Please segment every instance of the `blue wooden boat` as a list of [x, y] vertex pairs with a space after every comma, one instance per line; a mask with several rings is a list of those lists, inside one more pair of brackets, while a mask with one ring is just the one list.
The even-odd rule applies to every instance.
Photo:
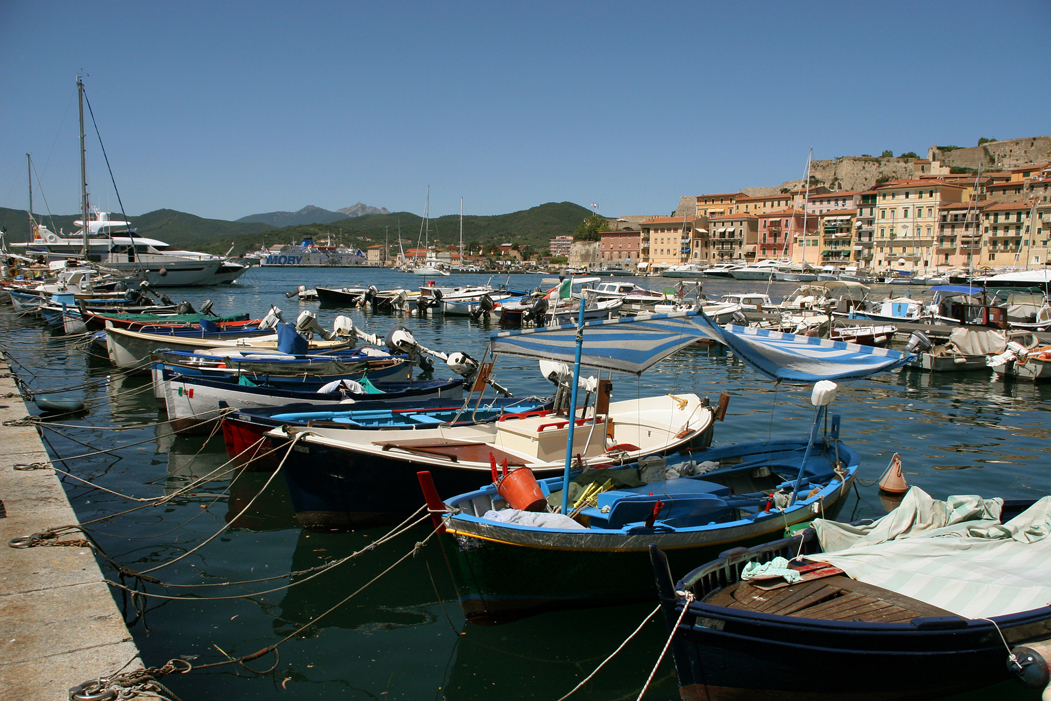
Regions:
[[408, 356], [384, 354], [373, 349], [351, 349], [334, 352], [330, 354], [298, 355], [269, 351], [255, 352], [233, 349], [217, 349], [213, 351], [195, 352], [162, 349], [153, 352], [151, 367], [155, 397], [160, 404], [164, 403], [164, 373], [206, 378], [226, 382], [237, 382], [244, 376], [246, 383], [261, 384], [274, 383], [292, 386], [302, 383], [304, 378], [312, 378], [318, 386], [334, 379], [343, 378], [357, 380], [367, 375], [372, 381], [409, 381], [414, 366], [408, 362]]
[[[691, 562], [720, 553], [730, 543], [759, 543], [781, 534], [786, 526], [808, 520], [820, 513], [836, 514], [848, 492], [860, 463], [858, 453], [840, 442], [838, 416], [830, 433], [812, 444], [807, 440], [761, 442], [684, 452], [664, 458], [650, 458], [621, 467], [592, 470], [570, 476], [570, 504], [579, 498], [589, 484], [613, 486], [573, 509], [574, 517], [550, 513], [530, 513], [512, 507], [495, 484], [442, 501], [431, 490], [428, 500], [431, 510], [444, 511], [442, 543], [448, 557], [460, 604], [468, 619], [478, 623], [500, 623], [544, 611], [623, 604], [653, 598], [654, 590], [647, 549], [654, 542], [667, 549], [682, 572]], [[563, 477], [538, 481], [545, 506], [561, 504]]]
[[[669, 567], [669, 554], [651, 547], [652, 562], [683, 701], [815, 699], [821, 701], [868, 699], [929, 699], [983, 689], [1017, 675], [1026, 685], [1045, 689], [1043, 699], [1051, 696], [1048, 684], [1051, 659], [1051, 605], [1047, 604], [1049, 499], [1038, 501], [1002, 501], [1002, 511], [993, 499], [965, 514], [982, 520], [956, 523], [831, 552], [822, 547], [818, 531], [807, 529], [799, 535], [756, 547], [731, 549], [716, 559], [683, 575], [676, 584]], [[884, 573], [876, 585], [864, 574], [873, 564]], [[905, 523], [909, 517], [893, 513], [883, 518]], [[1022, 587], [1017, 586], [1020, 566]]]

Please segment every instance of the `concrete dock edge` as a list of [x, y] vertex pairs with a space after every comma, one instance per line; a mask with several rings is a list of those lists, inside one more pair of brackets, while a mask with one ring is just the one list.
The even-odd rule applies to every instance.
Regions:
[[[78, 522], [59, 479], [51, 469], [15, 470], [14, 465], [39, 463], [52, 464], [35, 426], [0, 426], [0, 500], [3, 504], [3, 514], [0, 518], [0, 699], [7, 701], [67, 700], [69, 688], [96, 677], [141, 667], [139, 653], [91, 550], [86, 547], [46, 547], [12, 548], [7, 544], [14, 538]], [[19, 394], [7, 362], [0, 361], [0, 422], [23, 419], [29, 413]]]

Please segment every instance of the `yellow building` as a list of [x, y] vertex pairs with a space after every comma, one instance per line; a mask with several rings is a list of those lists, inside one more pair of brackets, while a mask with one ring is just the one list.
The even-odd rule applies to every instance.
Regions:
[[743, 196], [741, 193], [720, 193], [722, 194], [700, 195], [696, 197], [696, 216], [700, 217], [704, 216], [706, 217], [719, 216], [734, 213], [737, 199]]
[[702, 225], [703, 219], [685, 219], [681, 217], [656, 217], [641, 223], [640, 245], [642, 261], [650, 267], [673, 266], [695, 261], [692, 256], [694, 248], [693, 242], [696, 234], [700, 234], [700, 238], [707, 233]]
[[943, 205], [962, 202], [965, 187], [940, 181], [924, 180], [893, 180], [876, 188], [877, 193], [873, 265], [876, 270], [903, 270], [913, 272], [925, 272], [936, 268], [936, 242], [941, 215], [940, 209]]

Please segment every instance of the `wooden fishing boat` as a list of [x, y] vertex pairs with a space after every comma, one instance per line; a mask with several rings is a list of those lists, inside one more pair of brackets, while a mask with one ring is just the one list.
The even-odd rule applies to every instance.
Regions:
[[988, 373], [990, 360], [1000, 354], [1004, 354], [1012, 343], [1026, 350], [1039, 346], [1039, 341], [1033, 333], [1023, 331], [1009, 332], [990, 328], [986, 329], [974, 327], [962, 326], [953, 329], [945, 343], [932, 345], [921, 332], [914, 332], [912, 338], [921, 337], [924, 341], [917, 350], [916, 358], [908, 364], [909, 368], [929, 372], [940, 372], [984, 371]]
[[737, 548], [673, 581], [666, 553], [651, 547], [651, 556], [683, 701], [778, 699], [856, 700], [927, 699], [981, 689], [1011, 678], [1011, 671], [1041, 689], [1049, 683], [1051, 613], [1050, 496], [1033, 503], [958, 497], [937, 503], [914, 488], [895, 511], [871, 525], [846, 525], [820, 520], [797, 536], [748, 549]]
[[362, 299], [368, 288], [354, 287], [332, 288], [323, 286], [319, 286], [314, 288], [318, 300], [322, 305], [337, 306], [356, 306]]
[[255, 383], [245, 375], [224, 380], [182, 374], [161, 368], [161, 385], [169, 420], [173, 430], [184, 433], [207, 432], [221, 415], [219, 405], [221, 401], [236, 409], [263, 406], [280, 406], [308, 401], [316, 404], [345, 405], [363, 400], [383, 400], [393, 406], [428, 398], [461, 399], [464, 379], [392, 381], [373, 380], [358, 373], [334, 379], [309, 377], [256, 376]]
[[[685, 393], [607, 403], [581, 416], [544, 411], [486, 424], [408, 428], [381, 431], [319, 427], [300, 428], [280, 427], [267, 434], [277, 446], [295, 439], [297, 448], [289, 453], [283, 470], [299, 523], [307, 528], [346, 529], [399, 518], [416, 510], [421, 502], [415, 473], [428, 469], [444, 493], [456, 493], [476, 488], [488, 480], [491, 454], [513, 466], [530, 467], [537, 475], [548, 476], [562, 472], [567, 443], [584, 465], [629, 462], [644, 455], [706, 445], [711, 439], [713, 411], [698, 395]], [[570, 424], [581, 428], [570, 441]]]
[[[108, 357], [113, 364], [122, 368], [144, 367], [146, 361], [154, 350], [166, 349], [187, 350], [218, 348], [222, 347], [235, 349], [246, 348], [282, 350], [278, 331], [208, 332], [199, 329], [192, 335], [171, 328], [162, 333], [155, 329], [152, 333], [119, 328], [106, 324], [106, 344]], [[308, 346], [309, 351], [325, 353], [353, 347], [353, 340], [338, 338], [331, 340], [310, 340]]]
[[160, 405], [164, 406], [164, 374], [198, 377], [236, 384], [242, 378], [254, 384], [264, 384], [272, 379], [289, 378], [314, 378], [319, 385], [341, 378], [356, 379], [366, 376], [375, 381], [410, 381], [413, 366], [406, 355], [375, 355], [363, 351], [376, 350], [367, 348], [348, 350], [326, 355], [298, 355], [260, 352], [254, 353], [232, 349], [209, 349], [193, 353], [163, 349], [152, 353], [151, 372], [155, 397]]
[[886, 324], [879, 325], [868, 325], [832, 326], [829, 330], [829, 339], [862, 345], [877, 347], [886, 347], [897, 332], [897, 326]]
[[1046, 345], [1029, 349], [1018, 347], [1011, 347], [998, 359], [990, 359], [989, 363], [998, 377], [1002, 379], [1018, 379], [1034, 381], [1042, 381], [1051, 380], [1051, 347]]
[[150, 326], [167, 326], [200, 327], [202, 319], [214, 325], [220, 330], [231, 330], [259, 325], [263, 319], [250, 319], [247, 313], [234, 315], [216, 316], [199, 312], [185, 313], [177, 313], [176, 308], [171, 306], [167, 311], [153, 307], [137, 311], [133, 309], [94, 310], [81, 308], [81, 313], [89, 330], [104, 330], [107, 322], [118, 328], [126, 328], [141, 331]]
[[[510, 415], [551, 409], [553, 399], [532, 397], [519, 398], [497, 397], [477, 406], [469, 402], [455, 403], [443, 398], [419, 399], [406, 408], [391, 407], [383, 399], [358, 401], [351, 405], [334, 408], [330, 405], [297, 404], [274, 407], [247, 408], [224, 414], [222, 428], [228, 455], [237, 463], [250, 462], [254, 469], [271, 470], [277, 467], [284, 452], [271, 450], [274, 446], [266, 434], [275, 428], [286, 426], [384, 430], [396, 428], [426, 428], [441, 425], [455, 426], [496, 421]], [[220, 402], [220, 409], [226, 408], [225, 402]]]
[[[807, 440], [761, 442], [698, 450], [607, 469], [595, 469], [570, 477], [570, 499], [580, 498], [589, 484], [613, 486], [574, 509], [575, 518], [560, 514], [534, 513], [510, 506], [515, 499], [495, 484], [443, 501], [427, 487], [430, 510], [444, 512], [442, 543], [448, 557], [461, 606], [468, 619], [480, 623], [499, 623], [544, 611], [620, 604], [652, 598], [654, 590], [646, 547], [655, 542], [672, 552], [681, 571], [699, 558], [712, 557], [730, 544], [762, 542], [782, 533], [786, 526], [813, 518], [818, 513], [835, 514], [849, 490], [861, 460], [856, 452], [838, 441], [838, 417], [831, 432], [812, 444]], [[562, 502], [563, 477], [539, 481], [544, 507]], [[499, 481], [509, 485], [516, 472]], [[602, 572], [616, 572], [616, 576], [595, 576]]]

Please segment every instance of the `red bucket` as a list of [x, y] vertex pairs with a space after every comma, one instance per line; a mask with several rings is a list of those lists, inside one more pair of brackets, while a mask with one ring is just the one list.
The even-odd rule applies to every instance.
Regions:
[[497, 488], [498, 494], [513, 508], [525, 511], [541, 511], [545, 509], [547, 501], [530, 468], [523, 467], [506, 474], [499, 482]]

